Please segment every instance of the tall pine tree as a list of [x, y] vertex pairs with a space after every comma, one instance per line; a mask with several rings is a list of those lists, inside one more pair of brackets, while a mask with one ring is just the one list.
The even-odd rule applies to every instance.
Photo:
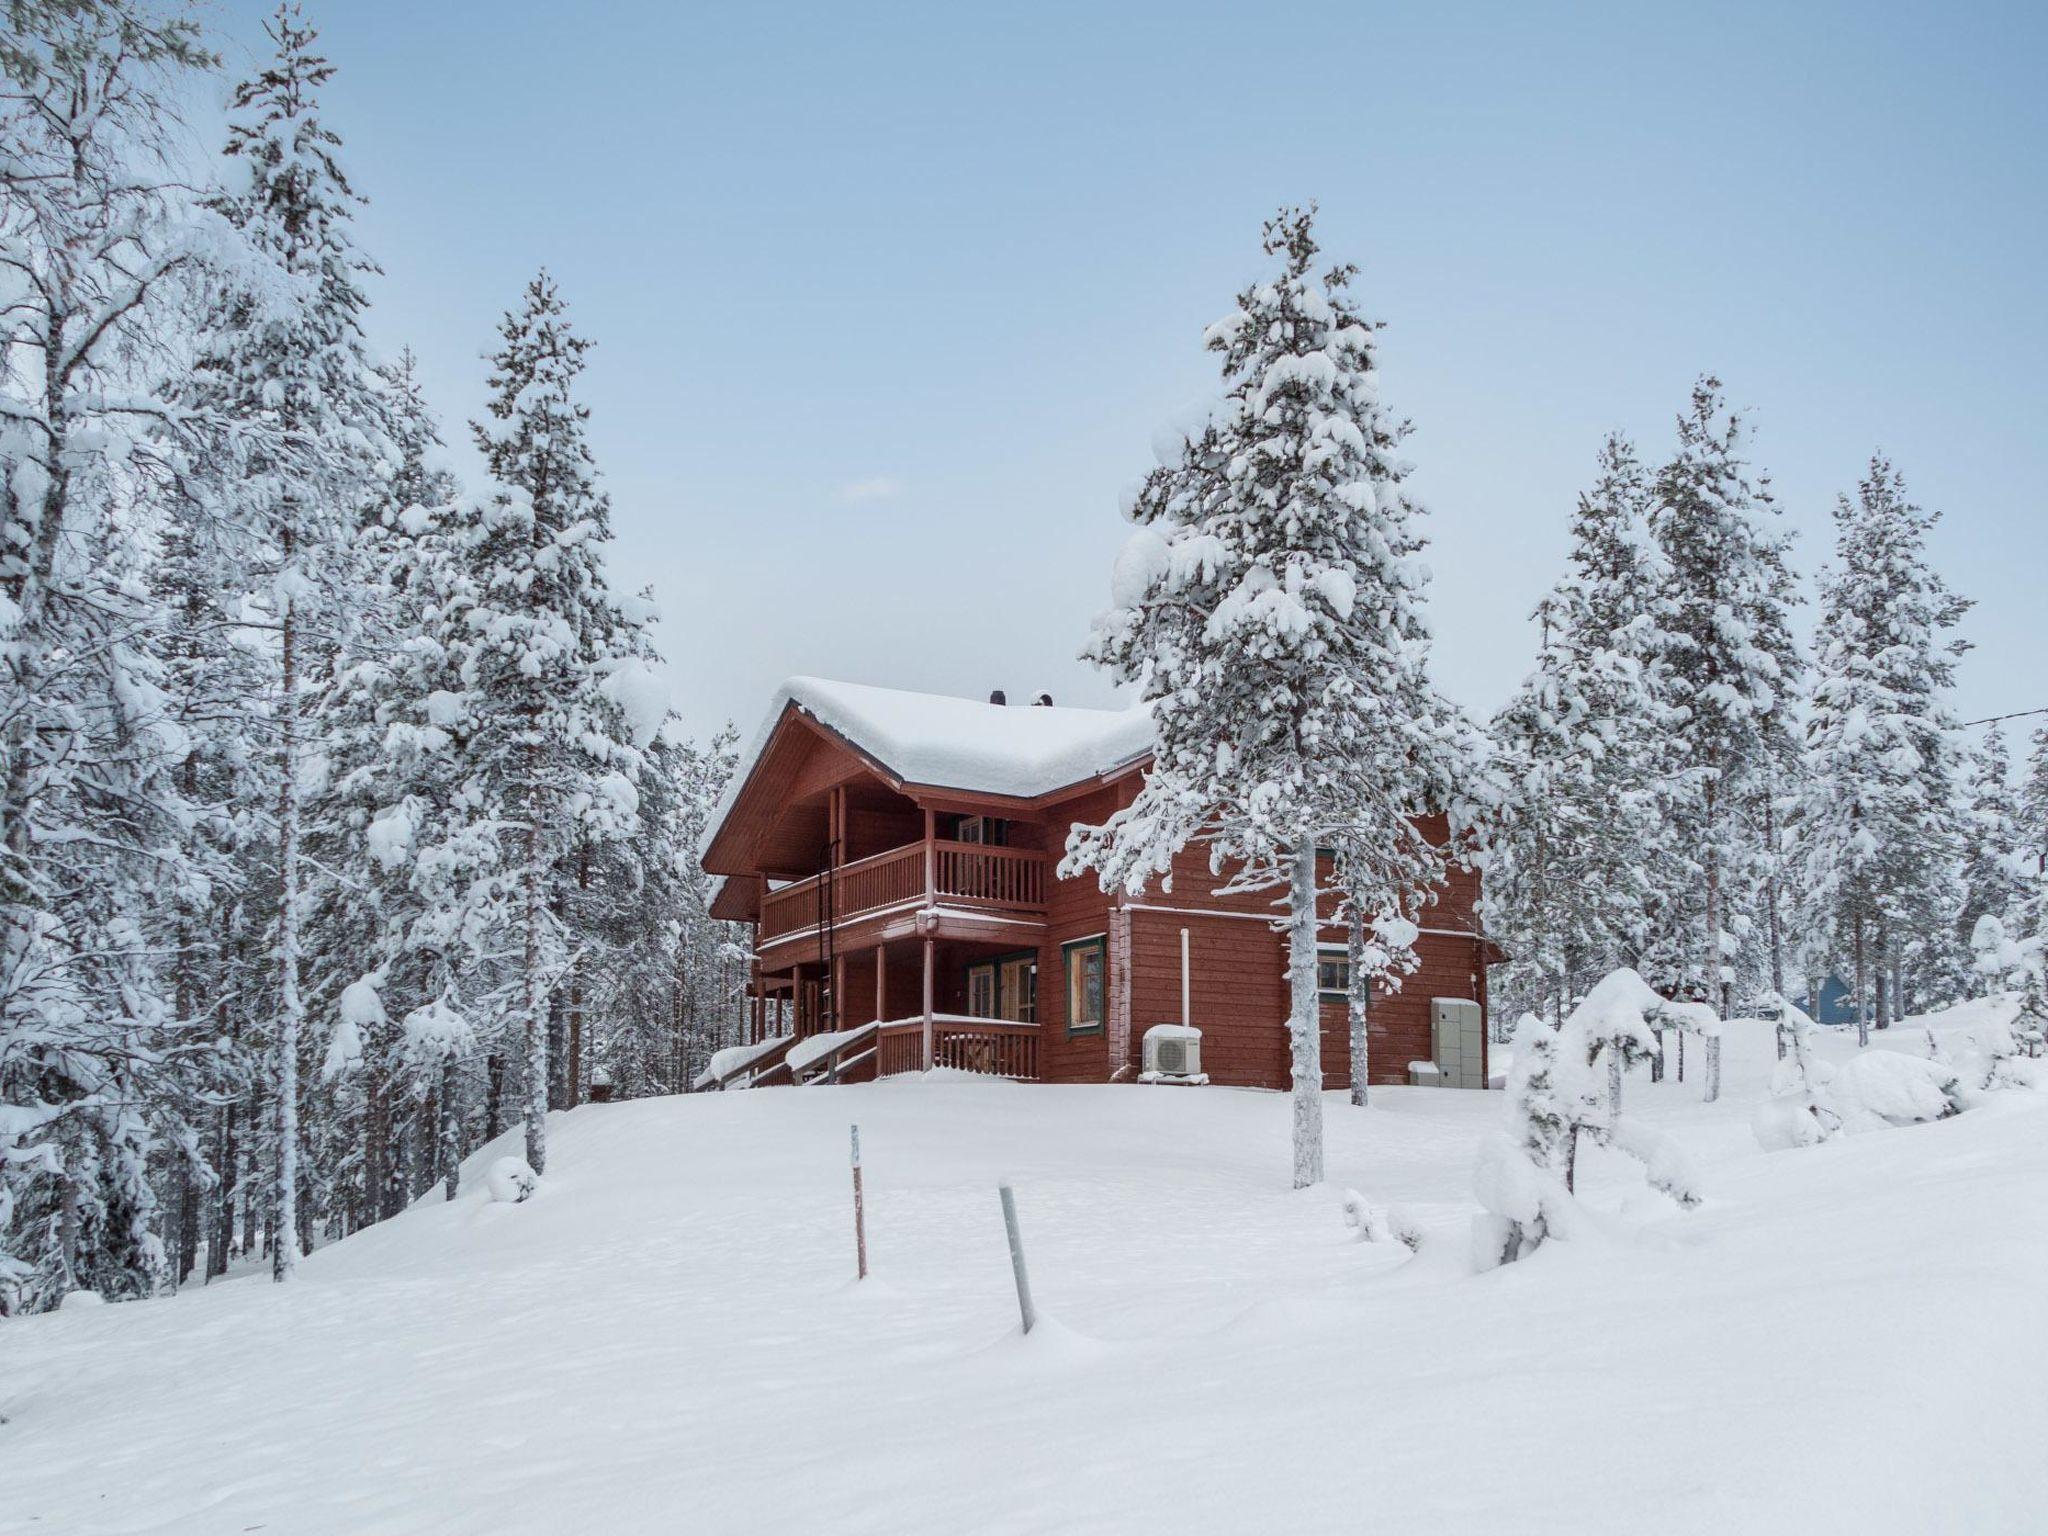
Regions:
[[1466, 728], [1428, 683], [1423, 541], [1398, 446], [1407, 428], [1382, 407], [1373, 323], [1358, 312], [1348, 264], [1317, 271], [1312, 212], [1285, 210], [1265, 226], [1264, 248], [1279, 270], [1248, 287], [1204, 339], [1222, 361], [1224, 404], [1179, 462], [1153, 473], [1131, 512], [1140, 527], [1118, 559], [1112, 600], [1084, 654], [1139, 690], [1156, 722], [1154, 763], [1134, 804], [1103, 826], [1074, 828], [1062, 871], [1098, 870], [1105, 886], [1138, 891], [1192, 841], [1207, 844], [1211, 867], [1242, 889], [1278, 888], [1288, 938], [1294, 1115], [1293, 1182], [1300, 1188], [1323, 1178], [1322, 1086], [1316, 977], [1320, 846], [1334, 846], [1354, 902], [1396, 916], [1429, 900], [1448, 852], [1423, 834], [1416, 818], [1446, 806], [1468, 743]]
[[473, 424], [475, 439], [499, 491], [480, 508], [464, 559], [470, 574], [469, 639], [462, 673], [478, 728], [471, 740], [478, 790], [516, 832], [518, 846], [497, 889], [505, 918], [518, 936], [516, 1013], [521, 1045], [527, 1162], [544, 1172], [550, 1077], [550, 994], [574, 959], [557, 913], [558, 868], [580, 848], [630, 835], [635, 828], [642, 749], [654, 732], [631, 718], [612, 679], [638, 675], [646, 649], [638, 625], [606, 584], [602, 557], [611, 537], [608, 507], [586, 439], [588, 408], [574, 398], [589, 342], [573, 333], [554, 282], [544, 271], [527, 285], [520, 308], [505, 314], [492, 364], [488, 416]]
[[307, 1010], [302, 989], [304, 700], [311, 644], [332, 643], [352, 570], [347, 554], [358, 509], [382, 475], [388, 447], [380, 391], [363, 349], [364, 277], [376, 269], [353, 247], [349, 228], [358, 199], [338, 158], [340, 139], [319, 117], [318, 95], [333, 74], [296, 6], [283, 5], [267, 26], [276, 56], [234, 93], [226, 153], [244, 172], [239, 188], [221, 199], [221, 210], [266, 265], [257, 273], [226, 285], [204, 327], [190, 394], [238, 421], [263, 423], [269, 430], [223, 441], [203, 483], [213, 514], [239, 545], [276, 633], [275, 770], [277, 892], [273, 957], [277, 1001], [268, 1087], [272, 1120], [273, 1277], [289, 1278], [305, 1231], [299, 1208], [301, 1168], [300, 1076]]
[[1956, 830], [1957, 730], [1945, 701], [1961, 646], [1947, 634], [1968, 608], [1929, 566], [1925, 540], [1937, 517], [1911, 504], [1896, 470], [1876, 457], [1854, 500], [1844, 495], [1836, 503], [1836, 559], [1822, 579], [1818, 654], [1806, 737], [1811, 775], [1796, 827], [1807, 872], [1804, 884], [1853, 965], [1862, 1039], [1873, 1014], [1880, 1028], [1891, 1021], [1897, 991], [1887, 977], [1897, 944], [1911, 931], [1929, 932], [1937, 925], [1960, 851]]

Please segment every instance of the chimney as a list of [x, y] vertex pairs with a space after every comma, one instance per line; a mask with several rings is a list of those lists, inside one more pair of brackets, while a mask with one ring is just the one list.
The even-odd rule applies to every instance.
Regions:
[[1033, 699], [1033, 705], [1039, 707], [1049, 707], [1053, 705], [1053, 697], [1049, 692], [1041, 691]]
[[991, 705], [1002, 706], [1007, 704], [1006, 693], [1001, 689], [991, 690], [988, 701]]

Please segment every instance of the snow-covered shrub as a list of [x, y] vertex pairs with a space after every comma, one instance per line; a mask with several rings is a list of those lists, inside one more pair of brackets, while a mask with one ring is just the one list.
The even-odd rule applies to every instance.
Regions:
[[1814, 1054], [1817, 1027], [1811, 1017], [1782, 995], [1772, 994], [1786, 1051], [1774, 1068], [1771, 1097], [1758, 1111], [1751, 1124], [1758, 1141], [1767, 1151], [1814, 1145], [1842, 1134], [1842, 1118], [1827, 1095], [1834, 1071]]
[[1951, 1117], [1967, 1107], [1962, 1079], [1955, 1066], [1881, 1048], [1861, 1053], [1836, 1071], [1829, 1095], [1846, 1128], [1854, 1130], [1921, 1123]]
[[1400, 1243], [1411, 1251], [1418, 1251], [1422, 1241], [1421, 1231], [1400, 1207], [1379, 1208], [1373, 1205], [1357, 1190], [1346, 1190], [1343, 1202], [1345, 1223], [1357, 1234], [1359, 1241], [1370, 1243]]
[[1649, 1184], [1687, 1209], [1702, 1199], [1690, 1165], [1674, 1142], [1620, 1114], [1620, 1084], [1627, 1067], [1657, 1054], [1650, 1020], [1678, 1023], [1711, 1039], [1718, 1038], [1719, 1020], [1701, 1005], [1672, 1005], [1650, 988], [1635, 971], [1623, 968], [1600, 981], [1555, 1031], [1531, 1016], [1518, 1031], [1508, 1089], [1510, 1130], [1485, 1144], [1474, 1180], [1483, 1212], [1474, 1220], [1474, 1264], [1483, 1269], [1523, 1257], [1550, 1237], [1569, 1235], [1577, 1207], [1573, 1191], [1578, 1144], [1582, 1136], [1630, 1155], [1643, 1164]]
[[495, 1160], [488, 1171], [486, 1181], [491, 1200], [501, 1203], [521, 1203], [532, 1197], [539, 1185], [539, 1177], [528, 1164], [518, 1157], [506, 1156]]

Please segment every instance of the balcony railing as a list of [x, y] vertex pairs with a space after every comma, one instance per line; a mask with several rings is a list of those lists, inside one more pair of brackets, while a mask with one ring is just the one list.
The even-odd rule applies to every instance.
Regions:
[[759, 936], [763, 944], [798, 931], [822, 926], [829, 920], [836, 926], [888, 909], [917, 903], [999, 911], [1042, 908], [1046, 898], [1047, 858], [1035, 851], [943, 840], [910, 844], [840, 866], [829, 875], [814, 876], [768, 892], [762, 902]]

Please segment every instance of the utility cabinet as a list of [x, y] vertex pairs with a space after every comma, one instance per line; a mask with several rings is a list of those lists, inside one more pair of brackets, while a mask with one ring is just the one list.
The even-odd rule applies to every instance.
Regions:
[[1436, 1084], [1443, 1087], [1486, 1089], [1484, 1025], [1482, 1008], [1475, 1000], [1451, 998], [1432, 998], [1431, 1003], [1432, 1057], [1437, 1070]]

